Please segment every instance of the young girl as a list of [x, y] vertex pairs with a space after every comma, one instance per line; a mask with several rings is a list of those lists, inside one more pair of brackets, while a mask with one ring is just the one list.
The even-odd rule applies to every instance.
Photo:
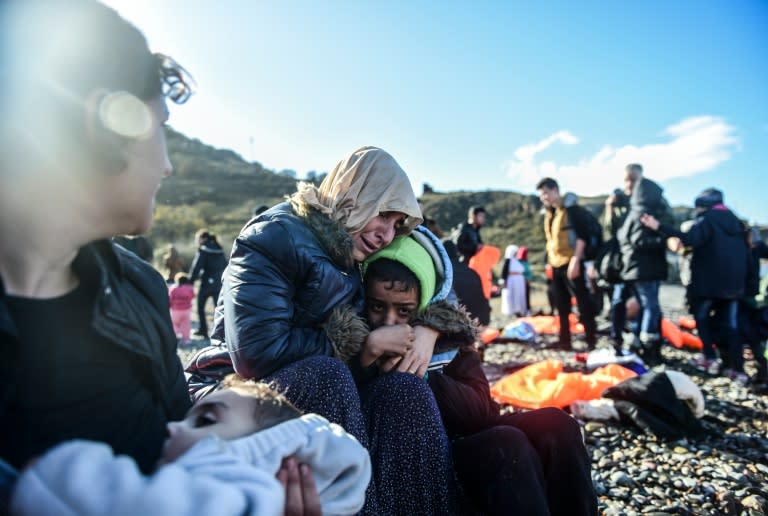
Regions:
[[181, 345], [190, 345], [191, 316], [192, 300], [195, 294], [192, 283], [188, 275], [184, 272], [180, 272], [175, 275], [175, 284], [169, 289], [170, 311], [175, 333]]

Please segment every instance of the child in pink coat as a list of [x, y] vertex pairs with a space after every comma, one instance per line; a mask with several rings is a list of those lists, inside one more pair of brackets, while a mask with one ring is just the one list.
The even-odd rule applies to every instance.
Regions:
[[182, 345], [186, 345], [190, 344], [191, 316], [192, 301], [195, 295], [192, 283], [188, 275], [183, 272], [179, 272], [174, 277], [175, 283], [169, 290], [170, 309], [174, 330]]

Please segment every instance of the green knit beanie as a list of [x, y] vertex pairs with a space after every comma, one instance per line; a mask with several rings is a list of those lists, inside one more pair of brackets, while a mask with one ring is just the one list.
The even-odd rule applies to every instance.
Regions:
[[423, 310], [435, 294], [436, 282], [435, 266], [429, 254], [422, 245], [409, 236], [399, 236], [394, 239], [391, 244], [368, 257], [363, 264], [363, 275], [370, 263], [381, 258], [387, 258], [402, 264], [415, 274], [420, 284], [420, 297], [419, 310]]

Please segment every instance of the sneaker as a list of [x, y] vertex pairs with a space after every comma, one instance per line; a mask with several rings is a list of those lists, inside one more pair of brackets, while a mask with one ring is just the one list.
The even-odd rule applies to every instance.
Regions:
[[697, 369], [703, 372], [713, 375], [717, 375], [720, 371], [720, 369], [722, 362], [719, 358], [709, 359], [703, 356], [700, 356], [692, 361], [692, 365]]
[[207, 332], [207, 330], [196, 329], [192, 334], [192, 335], [206, 338], [208, 337]]

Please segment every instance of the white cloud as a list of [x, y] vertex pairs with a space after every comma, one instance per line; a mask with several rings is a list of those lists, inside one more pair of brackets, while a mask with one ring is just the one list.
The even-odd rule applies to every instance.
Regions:
[[567, 130], [561, 130], [538, 142], [520, 147], [516, 150], [514, 154], [517, 159], [524, 162], [532, 162], [536, 155], [558, 142], [563, 144], [570, 145], [576, 144], [580, 141]]
[[568, 145], [578, 144], [579, 139], [567, 131], [561, 130], [538, 142], [521, 146], [514, 151], [514, 157], [503, 165], [505, 172], [513, 181], [512, 188], [522, 191], [531, 191], [538, 180], [548, 175], [557, 179], [563, 190], [571, 190], [583, 195], [594, 195], [608, 192], [621, 184], [624, 165], [634, 162], [642, 163], [647, 175], [654, 180], [661, 181], [678, 177], [687, 177], [710, 170], [731, 157], [731, 153], [739, 148], [739, 141], [735, 135], [736, 129], [725, 122], [722, 118], [710, 116], [697, 116], [687, 118], [664, 129], [661, 135], [669, 140], [665, 143], [637, 145], [628, 144], [617, 148], [606, 145], [593, 155], [578, 159], [575, 163], [559, 163], [553, 159], [538, 160], [536, 156], [557, 143]]

